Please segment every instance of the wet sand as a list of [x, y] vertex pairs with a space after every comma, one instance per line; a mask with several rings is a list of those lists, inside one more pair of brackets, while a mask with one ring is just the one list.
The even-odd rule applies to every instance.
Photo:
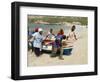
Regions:
[[52, 58], [51, 59], [50, 54], [46, 53], [43, 53], [40, 57], [36, 57], [33, 51], [33, 54], [30, 49], [30, 51], [28, 51], [28, 53], [27, 58], [28, 56], [27, 61], [27, 65], [30, 66], [45, 66], [60, 65], [75, 65], [79, 64], [79, 65], [83, 64], [87, 64], [88, 62], [88, 42], [87, 44], [88, 40], [88, 36], [87, 33], [88, 35], [87, 28], [85, 28], [82, 30], [83, 31], [79, 33], [80, 37], [79, 35], [78, 41], [77, 39], [76, 42], [74, 44], [73, 51], [72, 49], [72, 54], [68, 55], [63, 55], [64, 60], [61, 60], [57, 57]]

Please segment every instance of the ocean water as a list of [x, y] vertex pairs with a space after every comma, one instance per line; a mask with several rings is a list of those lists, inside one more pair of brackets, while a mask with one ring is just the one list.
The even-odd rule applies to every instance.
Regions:
[[[65, 36], [66, 35], [70, 32], [71, 28], [71, 26], [68, 26], [64, 24], [36, 24], [32, 23], [34, 24], [28, 24], [28, 30], [30, 31], [34, 31], [36, 27], [37, 28], [42, 28], [43, 30], [43, 34], [44, 36], [48, 33], [51, 28], [53, 29], [53, 33], [56, 34], [58, 33], [60, 29], [63, 29], [64, 31]], [[79, 25], [75, 25], [76, 27], [75, 31], [78, 36], [83, 30], [87, 28], [87, 26], [83, 25], [85, 26]]]

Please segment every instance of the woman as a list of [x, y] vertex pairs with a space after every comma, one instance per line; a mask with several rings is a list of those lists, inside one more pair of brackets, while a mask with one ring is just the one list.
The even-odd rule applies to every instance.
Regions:
[[57, 35], [64, 35], [64, 33], [63, 29], [60, 29], [60, 30]]

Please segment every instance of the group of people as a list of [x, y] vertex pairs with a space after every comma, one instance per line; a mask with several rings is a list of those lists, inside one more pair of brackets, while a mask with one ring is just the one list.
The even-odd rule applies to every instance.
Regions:
[[[41, 28], [36, 28], [34, 33], [31, 34], [31, 38], [29, 38], [29, 43], [31, 44], [32, 52], [34, 50], [35, 55], [38, 57], [41, 55], [43, 45], [47, 45], [45, 46], [50, 45], [52, 45], [52, 54], [49, 56], [53, 57], [58, 56], [59, 58], [59, 59], [63, 60], [64, 59], [63, 56], [63, 48], [69, 47], [72, 46], [74, 45], [72, 45], [75, 40], [77, 40], [75, 32], [76, 27], [74, 26], [76, 25], [73, 25], [70, 32], [67, 36], [65, 35], [63, 29], [60, 29], [60, 30], [57, 34], [53, 33], [53, 29], [50, 29], [50, 30], [46, 36], [45, 38], [43, 35], [43, 29]], [[44, 42], [47, 40], [51, 41], [47, 43]]]

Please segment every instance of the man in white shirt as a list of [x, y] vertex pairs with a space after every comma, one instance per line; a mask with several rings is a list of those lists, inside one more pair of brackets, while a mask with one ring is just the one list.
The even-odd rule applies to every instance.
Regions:
[[53, 29], [50, 29], [50, 30], [47, 35], [46, 38], [47, 39], [51, 40], [51, 39], [55, 37], [54, 32], [53, 34]]
[[42, 36], [43, 31], [40, 27], [38, 31], [39, 32], [37, 32], [32, 35], [33, 37], [34, 43], [33, 43], [35, 55], [38, 57], [39, 55], [40, 57], [42, 45], [43, 39], [43, 34]]

